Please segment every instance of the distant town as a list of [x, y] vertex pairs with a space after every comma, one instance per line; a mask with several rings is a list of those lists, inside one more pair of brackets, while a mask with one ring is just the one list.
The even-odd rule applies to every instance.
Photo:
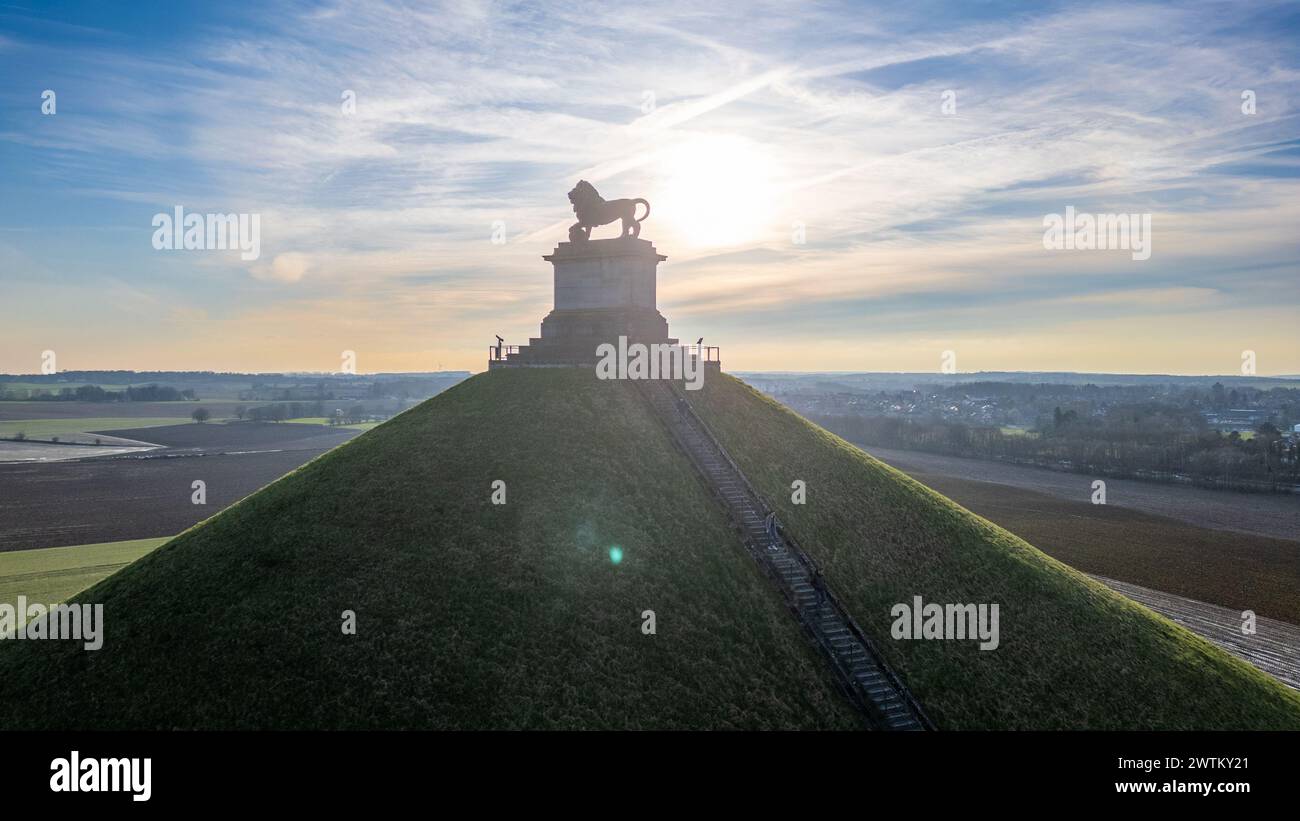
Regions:
[[997, 460], [1107, 476], [1177, 482], [1232, 489], [1296, 492], [1300, 477], [1300, 380], [1268, 377], [1137, 377], [1126, 375], [988, 374], [941, 376], [931, 374], [743, 374], [743, 378], [796, 411], [857, 444]]

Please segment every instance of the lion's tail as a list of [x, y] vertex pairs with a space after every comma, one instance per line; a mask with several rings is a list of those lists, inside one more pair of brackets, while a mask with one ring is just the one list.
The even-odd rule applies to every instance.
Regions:
[[[645, 220], [650, 215], [650, 206], [647, 200], [643, 198], [637, 198], [633, 200], [634, 208], [634, 220], [639, 223]], [[635, 205], [639, 203], [644, 205], [646, 210], [644, 215], [639, 218], [635, 218]]]

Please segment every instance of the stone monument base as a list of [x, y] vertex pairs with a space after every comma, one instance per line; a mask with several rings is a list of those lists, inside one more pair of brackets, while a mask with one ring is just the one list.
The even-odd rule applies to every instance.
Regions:
[[656, 267], [664, 259], [649, 241], [628, 237], [560, 243], [553, 253], [544, 257], [554, 265], [554, 309], [541, 321], [541, 335], [489, 362], [489, 368], [510, 367], [590, 366], [597, 362], [597, 348], [604, 343], [617, 344], [619, 337], [626, 337], [629, 343], [678, 344], [669, 335], [668, 322], [656, 308]]

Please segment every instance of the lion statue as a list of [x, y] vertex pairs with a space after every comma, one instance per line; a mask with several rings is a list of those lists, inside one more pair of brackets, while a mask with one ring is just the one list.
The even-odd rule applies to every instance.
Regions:
[[[649, 216], [650, 208], [648, 201], [642, 198], [630, 199], [604, 200], [589, 182], [580, 180], [568, 195], [578, 222], [569, 229], [569, 239], [573, 242], [581, 242], [589, 239], [592, 228], [609, 224], [619, 219], [622, 223], [621, 237], [639, 237], [640, 223]], [[645, 205], [645, 214], [637, 220], [635, 213], [637, 204]]]

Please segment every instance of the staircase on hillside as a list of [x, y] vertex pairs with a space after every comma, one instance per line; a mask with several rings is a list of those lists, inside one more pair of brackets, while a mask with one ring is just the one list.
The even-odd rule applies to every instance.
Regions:
[[888, 730], [915, 730], [934, 729], [917, 702], [890, 669], [829, 589], [820, 604], [812, 582], [811, 561], [777, 522], [772, 535], [765, 528], [765, 518], [772, 512], [672, 382], [665, 380], [638, 380], [636, 385], [727, 510], [742, 534], [746, 548], [785, 595], [787, 604], [830, 663], [851, 700], [866, 713], [873, 727]]

